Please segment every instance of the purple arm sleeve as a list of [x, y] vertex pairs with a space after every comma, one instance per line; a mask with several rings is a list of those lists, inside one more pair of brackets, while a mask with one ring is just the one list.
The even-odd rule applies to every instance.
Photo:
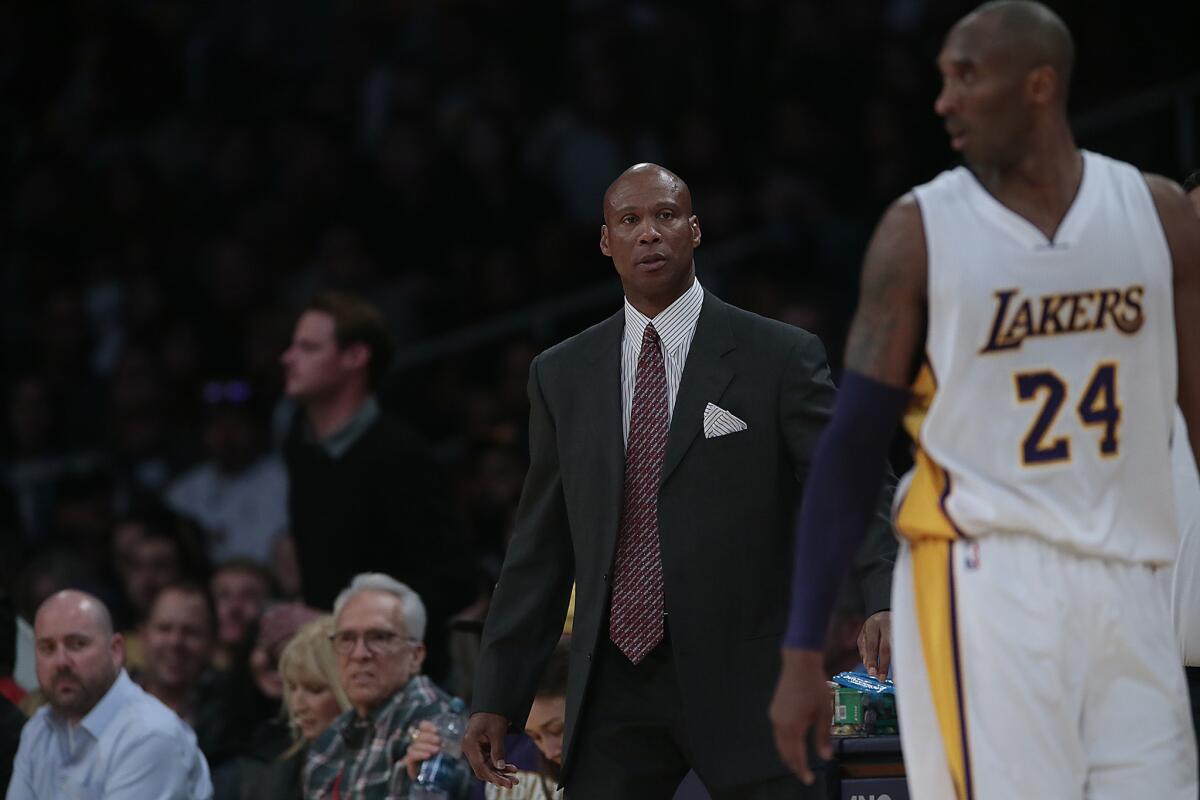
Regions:
[[826, 629], [839, 586], [858, 547], [863, 540], [875, 512], [887, 466], [888, 453], [895, 428], [909, 397], [909, 391], [892, 387], [850, 370], [845, 371], [832, 418], [817, 442], [804, 489], [795, 544], [791, 607], [785, 647], [823, 651]]

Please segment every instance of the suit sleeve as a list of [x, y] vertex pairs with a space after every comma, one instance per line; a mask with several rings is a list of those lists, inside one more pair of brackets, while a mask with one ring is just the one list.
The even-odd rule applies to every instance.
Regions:
[[562, 633], [574, 575], [574, 558], [561, 479], [556, 426], [543, 389], [539, 356], [531, 366], [529, 385], [530, 413], [530, 465], [522, 491], [512, 536], [485, 625], [471, 710], [500, 713], [514, 726], [524, 726], [543, 668]]
[[[803, 485], [808, 475], [817, 441], [831, 416], [836, 394], [823, 346], [817, 337], [801, 330], [800, 337], [790, 352], [781, 382], [781, 427], [787, 440], [797, 480]], [[891, 525], [890, 506], [896, 483], [894, 474], [889, 467], [880, 495], [873, 521], [862, 546], [855, 555], [853, 573], [862, 590], [864, 611], [867, 616], [890, 608], [892, 573], [898, 547]]]

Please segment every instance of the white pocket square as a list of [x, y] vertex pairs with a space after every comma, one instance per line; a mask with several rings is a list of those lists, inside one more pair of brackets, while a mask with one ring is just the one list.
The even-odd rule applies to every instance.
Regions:
[[705, 438], [713, 438], [749, 429], [747, 423], [730, 412], [710, 402], [705, 408], [703, 424]]

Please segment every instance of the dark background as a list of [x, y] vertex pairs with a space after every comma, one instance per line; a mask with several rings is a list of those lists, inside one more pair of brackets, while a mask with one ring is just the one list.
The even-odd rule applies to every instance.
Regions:
[[[323, 286], [361, 291], [384, 308], [402, 348], [382, 401], [430, 440], [449, 473], [487, 569], [495, 565], [524, 471], [525, 384], [529, 360], [540, 349], [617, 309], [620, 288], [597, 248], [600, 194], [617, 173], [638, 160], [658, 161], [689, 181], [705, 237], [697, 258], [702, 282], [730, 301], [821, 334], [837, 366], [865, 240], [889, 201], [955, 163], [932, 105], [939, 84], [933, 61], [947, 28], [974, 4], [937, 0], [679, 3], [335, 2], [328, 0], [81, 2], [0, 2], [0, 379], [6, 415], [0, 437], [0, 580], [12, 586], [27, 559], [85, 526], [102, 536], [111, 517], [201, 458], [198, 390], [211, 377], [246, 376], [271, 407], [273, 441], [283, 434], [291, 408], [279, 399], [279, 365], [298, 303]], [[1071, 107], [1084, 145], [1178, 179], [1197, 164], [1198, 3], [1051, 2], [1075, 33], [1079, 58]]]

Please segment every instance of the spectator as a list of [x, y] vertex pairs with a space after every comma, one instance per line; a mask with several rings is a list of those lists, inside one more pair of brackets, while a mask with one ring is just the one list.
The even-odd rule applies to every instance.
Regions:
[[213, 380], [202, 386], [202, 397], [205, 411], [204, 442], [208, 460], [186, 471], [172, 482], [165, 493], [165, 501], [173, 510], [196, 521], [206, 534], [206, 552], [212, 561], [221, 562], [237, 556], [268, 563], [275, 539], [287, 530], [287, 477], [282, 461], [276, 456], [265, 452], [268, 437], [266, 413], [270, 409], [257, 394], [257, 390], [244, 380]]
[[201, 584], [184, 581], [168, 585], [160, 593], [143, 628], [144, 668], [135, 677], [144, 689], [178, 714], [195, 732], [198, 744], [208, 761], [217, 798], [230, 796], [221, 792], [223, 778], [229, 775], [233, 758], [246, 751], [262, 718], [250, 716], [254, 704], [243, 703], [228, 675], [212, 669], [215, 646], [216, 613], [210, 596]]
[[240, 797], [243, 769], [246, 762], [270, 763], [282, 757], [292, 743], [288, 722], [283, 714], [283, 683], [277, 668], [281, 652], [303, 624], [319, 616], [319, 612], [295, 603], [268, 606], [258, 619], [252, 621], [248, 632], [254, 637], [247, 656], [245, 647], [237, 648], [238, 660], [231, 668], [216, 675], [211, 700], [201, 712], [196, 728], [212, 767], [216, 800]]
[[298, 603], [285, 603], [269, 607], [262, 615], [258, 629], [258, 636], [250, 654], [251, 672], [260, 691], [267, 697], [276, 701], [284, 700], [284, 682], [279, 667], [282, 651], [303, 625], [319, 616], [320, 612]]
[[270, 572], [258, 562], [242, 558], [235, 558], [220, 565], [213, 574], [210, 585], [215, 606], [217, 623], [217, 650], [214, 663], [220, 668], [225, 669], [233, 662], [236, 653], [246, 644], [251, 625], [258, 620], [266, 603], [273, 595], [274, 586]]
[[165, 586], [186, 577], [194, 578], [199, 570], [196, 548], [187, 524], [155, 499], [141, 499], [137, 506], [117, 522], [114, 528], [116, 538], [112, 546], [121, 548], [113, 557], [119, 559], [117, 568], [132, 615], [130, 622], [135, 627], [146, 619], [153, 601]]
[[13, 761], [18, 749], [21, 730], [27, 719], [17, 706], [26, 693], [11, 678], [15, 666], [17, 627], [15, 611], [7, 596], [0, 592], [0, 794], [5, 793], [11, 776]]
[[310, 606], [328, 608], [338, 590], [366, 563], [392, 571], [428, 600], [431, 624], [429, 630], [430, 674], [439, 679], [446, 669], [445, 644], [449, 617], [476, 599], [474, 574], [456, 525], [450, 520], [448, 492], [427, 452], [406, 426], [382, 413], [375, 394], [390, 364], [392, 345], [385, 321], [376, 309], [357, 296], [335, 292], [318, 293], [298, 319], [290, 348], [283, 355], [285, 390], [304, 410], [285, 449], [290, 483], [290, 517], [299, 563], [303, 598]]
[[214, 616], [208, 594], [199, 584], [182, 582], [169, 585], [163, 589], [155, 600], [143, 629], [144, 668], [137, 680], [144, 689], [190, 724], [195, 724], [197, 710], [202, 701], [201, 682], [206, 671], [210, 667], [214, 650]]
[[53, 594], [39, 609], [35, 621], [38, 680], [49, 704], [36, 713], [23, 730], [8, 794], [9, 800], [48, 800], [66, 795], [103, 797], [107, 800], [139, 800], [150, 797], [178, 800], [203, 800], [213, 794], [206, 761], [197, 747], [194, 734], [173, 712], [133, 683], [123, 668], [124, 655], [122, 635], [114, 633], [108, 611], [98, 599], [72, 589]]
[[[406, 797], [421, 762], [438, 753], [441, 743], [430, 720], [449, 710], [451, 698], [420, 672], [425, 656], [426, 611], [421, 598], [407, 586], [382, 573], [359, 574], [338, 597], [334, 606], [335, 630], [332, 641], [337, 657], [341, 682], [352, 707], [313, 742], [305, 770], [305, 797], [319, 800], [337, 795], [371, 800], [388, 797]], [[466, 761], [459, 756], [452, 765], [459, 786], [451, 797], [465, 798], [471, 779]]]
[[284, 687], [284, 703], [293, 739], [292, 746], [277, 758], [269, 760], [245, 759], [241, 762], [241, 797], [259, 800], [297, 800], [302, 797], [302, 776], [309, 745], [342, 713], [351, 707], [339, 680], [336, 658], [329, 639], [334, 633], [334, 619], [327, 615], [307, 622], [285, 647], [279, 659], [279, 671]]
[[0, 792], [6, 792], [11, 779], [14, 761], [17, 754], [22, 730], [26, 722], [26, 717], [19, 707], [10, 700], [7, 696], [0, 694]]

